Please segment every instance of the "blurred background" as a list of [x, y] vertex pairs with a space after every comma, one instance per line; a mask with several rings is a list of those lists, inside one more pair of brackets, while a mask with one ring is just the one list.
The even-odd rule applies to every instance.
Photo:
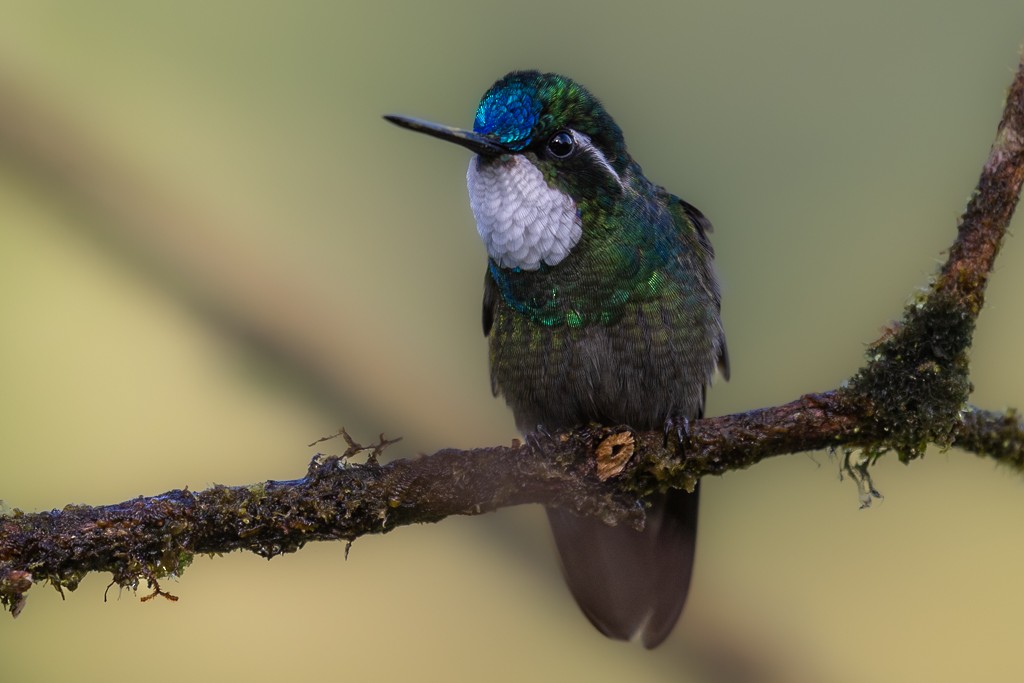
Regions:
[[[606, 3], [156, 2], [3, 2], [0, 30], [0, 430], [3, 509], [45, 510], [71, 503], [109, 503], [166, 490], [300, 477], [314, 451], [304, 445], [344, 424], [358, 439], [403, 435], [393, 456], [506, 442], [516, 436], [509, 413], [490, 393], [479, 315], [484, 259], [465, 194], [466, 151], [387, 126], [379, 117], [392, 111], [469, 127], [479, 95], [508, 69], [538, 68], [570, 74], [602, 97], [648, 176], [698, 206], [713, 220], [734, 378], [710, 393], [709, 415], [761, 407], [836, 386], [859, 367], [864, 350], [938, 265], [987, 153], [1024, 36], [1024, 6], [1017, 0], [953, 2]], [[1024, 631], [1024, 484], [1015, 474], [953, 449], [904, 467], [888, 456], [873, 472], [885, 500], [859, 511], [856, 489], [828, 454], [786, 456], [705, 482], [698, 557], [690, 603], [673, 637], [658, 651], [607, 641], [587, 624], [564, 589], [540, 510], [516, 509], [358, 540], [346, 562], [342, 544], [317, 544], [269, 562], [250, 554], [198, 559], [179, 581], [163, 584], [181, 600], [143, 603], [94, 574], [64, 600], [49, 587], [36, 587], [17, 621], [0, 614], [0, 681], [254, 680], [385, 680], [900, 681], [1021, 680], [1019, 644]], [[997, 266], [972, 353], [975, 403], [994, 409], [1023, 404], [1024, 247], [1011, 236]]]

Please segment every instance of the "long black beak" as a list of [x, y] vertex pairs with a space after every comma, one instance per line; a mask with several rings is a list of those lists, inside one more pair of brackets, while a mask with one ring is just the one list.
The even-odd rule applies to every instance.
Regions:
[[486, 156], [496, 156], [509, 153], [508, 149], [492, 139], [470, 131], [442, 125], [414, 118], [396, 115], [384, 115], [385, 119], [401, 127], [445, 140], [467, 148], [478, 154]]

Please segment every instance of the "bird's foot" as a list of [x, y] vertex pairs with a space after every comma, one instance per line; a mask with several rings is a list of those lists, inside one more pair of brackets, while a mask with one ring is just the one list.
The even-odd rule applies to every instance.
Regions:
[[670, 415], [666, 417], [663, 428], [664, 436], [663, 447], [667, 448], [669, 445], [670, 437], [674, 433], [677, 439], [677, 449], [682, 453], [685, 443], [689, 440], [690, 434], [690, 422], [689, 417], [677, 415]]
[[556, 440], [550, 431], [542, 424], [537, 424], [535, 430], [525, 435], [524, 438], [527, 445], [534, 450], [544, 451], [546, 446], [555, 444]]

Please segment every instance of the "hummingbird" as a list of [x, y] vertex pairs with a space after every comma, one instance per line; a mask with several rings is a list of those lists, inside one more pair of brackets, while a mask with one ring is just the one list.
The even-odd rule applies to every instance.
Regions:
[[[470, 206], [488, 257], [484, 280], [482, 323], [488, 343], [492, 392], [505, 398], [523, 434], [573, 428], [592, 423], [626, 425], [635, 429], [685, 433], [691, 420], [703, 417], [706, 391], [717, 371], [728, 380], [729, 364], [710, 240], [711, 223], [697, 208], [648, 180], [627, 150], [622, 131], [595, 96], [568, 76], [534, 71], [513, 71], [495, 82], [480, 99], [471, 131], [392, 114], [384, 118], [402, 127], [452, 142], [474, 152], [466, 175]], [[673, 489], [649, 498], [644, 529], [614, 526], [549, 506], [547, 511], [565, 579], [582, 612], [605, 636], [626, 641], [638, 636], [647, 649], [665, 641], [680, 616], [689, 588], [695, 549], [699, 488], [691, 492]]]

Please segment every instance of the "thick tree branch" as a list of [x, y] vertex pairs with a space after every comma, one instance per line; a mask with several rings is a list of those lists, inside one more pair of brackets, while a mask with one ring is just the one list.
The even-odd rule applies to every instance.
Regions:
[[[697, 421], [681, 444], [666, 444], [663, 434], [597, 425], [505, 447], [440, 451], [432, 455], [380, 465], [376, 459], [386, 442], [364, 449], [350, 441], [345, 455], [314, 459], [304, 479], [236, 487], [217, 486], [201, 492], [179, 490], [108, 506], [69, 506], [56, 512], [0, 516], [0, 603], [17, 614], [24, 605], [25, 591], [45, 580], [60, 588], [74, 589], [86, 572], [110, 571], [116, 584], [133, 588], [144, 578], [161, 595], [157, 579], [182, 572], [196, 553], [220, 553], [243, 548], [267, 557], [296, 550], [311, 540], [349, 539], [417, 522], [434, 522], [454, 514], [478, 514], [509, 505], [540, 502], [564, 507], [613, 523], [643, 524], [643, 495], [661, 487], [691, 488], [699, 477], [747, 467], [772, 455], [828, 448], [862, 448], [872, 458], [895, 449], [903, 460], [918, 457], [929, 443], [960, 448], [1019, 467], [1024, 466], [1024, 427], [1015, 412], [1000, 414], [969, 407], [968, 352], [987, 280], [1017, 203], [1024, 176], [1024, 61], [1010, 89], [998, 133], [947, 260], [927, 292], [910, 303], [901, 321], [869, 349], [867, 364], [842, 388], [805, 396], [784, 405]], [[365, 464], [350, 462], [362, 449], [371, 453]]]

